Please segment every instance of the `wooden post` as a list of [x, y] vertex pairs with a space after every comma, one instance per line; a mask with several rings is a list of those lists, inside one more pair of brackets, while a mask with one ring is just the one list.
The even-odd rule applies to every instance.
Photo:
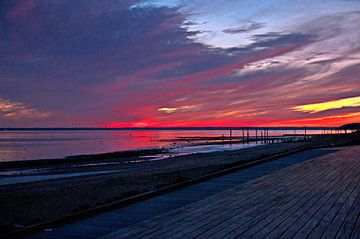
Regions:
[[305, 125], [305, 135], [304, 133], [305, 137], [305, 142], [307, 139], [307, 127]]
[[245, 137], [244, 128], [242, 128], [242, 137], [243, 145], [245, 142]]
[[267, 129], [264, 129], [265, 137], [265, 143], [268, 143], [268, 134]]
[[263, 133], [264, 144], [265, 142], [266, 144], [266, 130], [264, 128]]
[[258, 129], [256, 127], [256, 136], [255, 141], [257, 145], [258, 135]]
[[230, 130], [230, 145], [232, 141], [232, 130]]
[[266, 132], [264, 128], [263, 131], [263, 143], [266, 143]]
[[264, 135], [265, 133], [264, 139], [265, 137], [265, 143], [268, 143], [268, 134], [267, 129], [264, 129]]
[[249, 129], [247, 127], [247, 142], [249, 145]]

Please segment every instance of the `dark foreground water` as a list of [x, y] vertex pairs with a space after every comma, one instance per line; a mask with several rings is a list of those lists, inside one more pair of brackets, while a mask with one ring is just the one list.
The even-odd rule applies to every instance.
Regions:
[[[111, 131], [101, 130], [78, 130], [80, 131], [73, 130], [51, 131], [0, 131], [0, 161], [61, 158], [67, 156], [73, 155], [103, 153], [107, 152], [131, 150], [159, 147], [165, 147], [170, 149], [173, 154], [185, 154], [197, 152], [206, 152], [236, 149], [255, 146], [255, 144], [210, 144], [194, 145], [194, 141], [190, 140], [173, 140], [183, 137], [216, 137], [229, 136], [229, 130], [134, 130], [136, 131], [122, 130]], [[269, 131], [269, 136], [277, 136], [285, 134], [294, 134], [293, 130], [289, 131], [285, 130], [273, 130]], [[242, 137], [242, 130], [236, 130], [232, 132], [233, 137]], [[195, 143], [207, 143], [208, 139], [197, 141]], [[255, 135], [256, 131], [249, 131], [250, 137]], [[310, 133], [319, 133], [319, 130], [307, 131]], [[299, 130], [295, 133], [301, 134], [305, 132]], [[260, 137], [260, 130], [258, 134]]]

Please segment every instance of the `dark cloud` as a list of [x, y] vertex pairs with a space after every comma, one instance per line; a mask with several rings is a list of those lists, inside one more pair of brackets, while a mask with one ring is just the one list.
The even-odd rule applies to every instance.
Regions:
[[293, 33], [273, 32], [268, 32], [270, 33], [263, 34], [259, 34], [253, 35], [251, 39], [255, 42], [252, 45], [252, 47], [273, 47], [287, 46], [297, 44], [308, 44], [315, 40], [315, 36], [313, 35], [301, 33]]
[[324, 60], [314, 61], [309, 64], [313, 64], [326, 65], [339, 62], [343, 61], [345, 59], [326, 59], [328, 60]]
[[266, 26], [265, 25], [264, 23], [254, 22], [249, 22], [251, 23], [238, 27], [234, 28], [230, 28], [223, 30], [224, 33], [233, 34], [248, 33], [262, 28]]

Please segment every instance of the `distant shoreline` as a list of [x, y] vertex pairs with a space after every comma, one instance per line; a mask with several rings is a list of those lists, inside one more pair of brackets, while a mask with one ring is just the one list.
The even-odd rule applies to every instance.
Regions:
[[325, 127], [327, 126], [319, 127], [304, 127], [306, 126], [301, 127], [297, 126], [298, 127], [265, 127], [246, 126], [242, 127], [128, 127], [118, 128], [96, 127], [36, 127], [32, 128], [10, 127], [4, 127], [0, 128], [0, 131], [63, 131], [82, 131], [86, 130], [103, 131], [103, 130], [108, 131], [114, 131], [118, 130], [125, 131], [131, 130], [132, 131], [155, 130], [254, 130], [258, 129], [277, 130], [304, 130], [305, 128], [308, 130], [331, 130], [340, 129], [340, 127]]

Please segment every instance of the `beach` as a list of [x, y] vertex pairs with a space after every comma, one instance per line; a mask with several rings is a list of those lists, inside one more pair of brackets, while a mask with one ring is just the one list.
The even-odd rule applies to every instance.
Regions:
[[[6, 185], [0, 186], [0, 209], [1, 215], [8, 215], [0, 218], [0, 223], [6, 230], [18, 228], [61, 218], [86, 210], [113, 202], [131, 196], [154, 190], [177, 183], [196, 178], [228, 168], [282, 153], [310, 148], [323, 147], [332, 147], [346, 145], [359, 144], [359, 138], [355, 135], [346, 135], [344, 136], [328, 137], [321, 140], [314, 141], [268, 144], [239, 150], [194, 154], [167, 158], [160, 160], [140, 161], [135, 164], [97, 164], [91, 167], [86, 167], [87, 171], [98, 172], [109, 170], [115, 171], [104, 174], [95, 174], [42, 181]], [[81, 172], [85, 170], [81, 167], [72, 167], [73, 165], [67, 163], [54, 166], [58, 173]], [[140, 156], [130, 156], [126, 160], [136, 160]], [[115, 159], [109, 158], [111, 162], [124, 160], [120, 158]]]

